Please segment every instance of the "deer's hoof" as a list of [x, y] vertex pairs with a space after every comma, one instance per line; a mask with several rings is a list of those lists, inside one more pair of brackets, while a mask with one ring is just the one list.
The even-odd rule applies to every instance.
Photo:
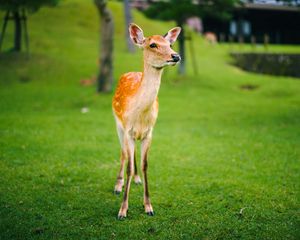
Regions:
[[125, 220], [126, 216], [120, 215], [118, 215], [117, 219], [121, 221], [124, 220]]
[[118, 220], [122, 220], [125, 219], [127, 215], [128, 210], [127, 206], [125, 209], [125, 207], [121, 207], [118, 214]]
[[135, 184], [139, 185], [143, 183], [142, 182], [141, 178], [137, 175], [134, 177], [134, 180]]
[[118, 220], [124, 220], [125, 219], [127, 215], [126, 212], [119, 212], [118, 217], [117, 216]]
[[154, 212], [151, 204], [149, 202], [148, 204], [144, 204], [145, 208], [145, 211], [148, 216], [154, 216]]
[[147, 215], [150, 216], [154, 216], [154, 211], [151, 211], [147, 212]]
[[120, 195], [121, 191], [117, 190], [114, 190], [113, 194], [114, 193], [116, 195]]

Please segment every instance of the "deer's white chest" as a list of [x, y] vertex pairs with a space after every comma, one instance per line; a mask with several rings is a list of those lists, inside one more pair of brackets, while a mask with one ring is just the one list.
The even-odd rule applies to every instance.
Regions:
[[126, 128], [129, 130], [129, 134], [135, 139], [142, 139], [146, 137], [149, 133], [151, 133], [156, 121], [158, 115], [158, 111], [155, 100], [151, 102], [148, 102], [143, 99], [139, 98], [135, 98], [137, 99], [132, 99], [132, 103], [129, 106], [130, 111], [129, 109], [127, 116], [126, 115], [127, 120], [127, 124]]

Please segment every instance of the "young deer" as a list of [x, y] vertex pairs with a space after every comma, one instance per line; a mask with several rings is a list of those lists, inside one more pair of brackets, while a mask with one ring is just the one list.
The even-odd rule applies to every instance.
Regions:
[[180, 60], [180, 56], [172, 49], [172, 45], [176, 40], [182, 28], [176, 27], [170, 30], [165, 36], [155, 35], [145, 38], [142, 29], [134, 24], [130, 24], [129, 28], [130, 36], [134, 44], [143, 49], [144, 67], [144, 72], [130, 72], [121, 76], [114, 96], [112, 105], [119, 139], [121, 146], [121, 165], [114, 190], [116, 194], [120, 193], [124, 184], [124, 168], [125, 160], [128, 159], [127, 174], [127, 179], [125, 187], [124, 198], [117, 218], [122, 219], [126, 217], [128, 208], [128, 199], [131, 180], [134, 174], [134, 179], [135, 183], [142, 183], [137, 171], [135, 153], [135, 140], [141, 140], [141, 164], [144, 180], [144, 203], [145, 211], [150, 217], [154, 215], [153, 209], [150, 202], [147, 175], [147, 156], [152, 137], [152, 131], [158, 115], [158, 99], [157, 97], [160, 85], [162, 72], [164, 67], [170, 65], [175, 66]]

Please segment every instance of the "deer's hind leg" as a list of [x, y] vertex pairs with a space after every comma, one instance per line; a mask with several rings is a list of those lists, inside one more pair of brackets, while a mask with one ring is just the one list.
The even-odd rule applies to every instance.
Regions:
[[119, 194], [122, 192], [122, 188], [124, 184], [124, 168], [125, 162], [127, 158], [127, 150], [126, 150], [123, 142], [124, 140], [124, 132], [123, 128], [120, 123], [119, 124], [117, 120], [117, 131], [121, 147], [120, 165], [120, 169], [117, 178], [116, 183], [114, 188], [114, 192], [115, 194]]
[[135, 184], [142, 184], [142, 182], [140, 176], [138, 175], [138, 171], [136, 159], [136, 151], [135, 149], [134, 156], [134, 180]]
[[127, 151], [128, 160], [127, 173], [127, 178], [124, 193], [123, 201], [118, 214], [118, 219], [122, 219], [126, 217], [127, 216], [128, 204], [129, 193], [131, 180], [134, 174], [134, 153], [135, 143], [134, 139], [127, 134], [126, 135], [124, 139], [124, 144]]

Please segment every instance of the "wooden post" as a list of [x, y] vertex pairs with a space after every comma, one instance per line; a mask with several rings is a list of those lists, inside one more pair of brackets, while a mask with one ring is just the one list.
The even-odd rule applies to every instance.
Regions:
[[231, 35], [229, 35], [228, 38], [230, 50], [232, 50], [233, 44], [233, 36]]
[[254, 35], [252, 35], [251, 38], [251, 44], [253, 51], [256, 47], [256, 39]]
[[240, 48], [242, 48], [243, 47], [244, 39], [242, 35], [239, 35], [238, 40]]
[[269, 42], [269, 38], [268, 34], [264, 34], [264, 47], [267, 52], [268, 49]]
[[178, 38], [179, 48], [179, 53], [181, 57], [181, 63], [179, 65], [179, 74], [181, 75], [185, 75], [186, 71], [186, 67], [185, 50], [185, 30], [183, 26], [184, 24], [181, 22], [177, 22], [177, 26], [181, 27], [181, 33]]
[[22, 12], [22, 18], [23, 22], [24, 34], [25, 44], [28, 57], [29, 55], [29, 39], [27, 25], [27, 18], [25, 9], [23, 7]]
[[5, 15], [4, 20], [3, 26], [2, 27], [2, 31], [0, 37], [0, 52], [1, 50], [1, 49], [5, 33], [8, 20], [9, 20], [10, 11], [8, 10]]
[[225, 37], [224, 33], [220, 33], [220, 37], [219, 42], [222, 43], [225, 41]]
[[198, 74], [197, 64], [195, 56], [195, 51], [192, 38], [192, 34], [190, 33], [185, 39], [190, 41], [189, 48], [190, 46], [190, 51], [192, 62], [192, 64], [194, 72], [195, 75], [199, 75]]
[[15, 25], [14, 42], [14, 51], [19, 52], [21, 51], [22, 47], [22, 19], [20, 14], [19, 9], [15, 9], [17, 10], [13, 11], [13, 17]]

